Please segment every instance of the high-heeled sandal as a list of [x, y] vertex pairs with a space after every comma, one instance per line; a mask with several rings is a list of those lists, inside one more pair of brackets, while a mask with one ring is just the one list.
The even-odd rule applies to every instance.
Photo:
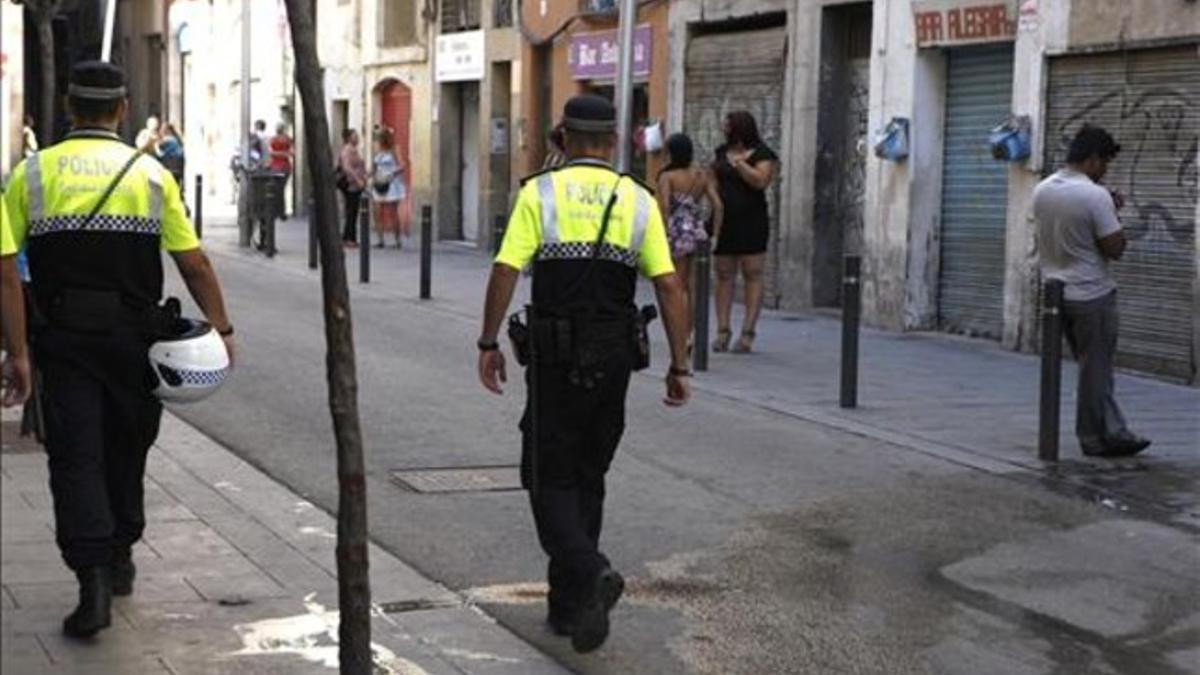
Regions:
[[743, 331], [737, 343], [732, 350], [734, 353], [743, 354], [751, 353], [754, 339], [756, 335], [754, 331]]
[[727, 352], [729, 349], [729, 345], [732, 335], [731, 330], [727, 328], [717, 330], [717, 339], [712, 343], [712, 352]]

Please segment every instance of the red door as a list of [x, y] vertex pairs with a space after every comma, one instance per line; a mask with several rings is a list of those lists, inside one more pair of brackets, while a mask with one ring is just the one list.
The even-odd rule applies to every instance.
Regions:
[[408, 167], [410, 146], [409, 129], [411, 113], [411, 92], [408, 87], [398, 81], [392, 81], [383, 86], [380, 92], [382, 123], [393, 130], [396, 146], [396, 153]]

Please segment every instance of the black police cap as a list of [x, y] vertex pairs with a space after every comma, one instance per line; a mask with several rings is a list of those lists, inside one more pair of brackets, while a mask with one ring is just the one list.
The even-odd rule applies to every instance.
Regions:
[[126, 94], [126, 86], [125, 75], [122, 69], [112, 64], [101, 61], [84, 61], [76, 64], [71, 71], [68, 90], [68, 95], [73, 98], [95, 100], [111, 100], [123, 98]]
[[614, 131], [616, 127], [616, 113], [615, 109], [608, 99], [594, 94], [582, 94], [570, 98], [565, 104], [563, 114], [563, 126], [568, 130], [597, 133]]

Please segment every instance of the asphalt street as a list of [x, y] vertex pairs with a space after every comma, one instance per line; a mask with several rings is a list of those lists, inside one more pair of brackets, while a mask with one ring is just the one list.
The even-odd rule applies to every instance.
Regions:
[[[1194, 533], [1135, 518], [1025, 482], [771, 411], [750, 401], [700, 392], [683, 411], [661, 405], [661, 353], [654, 369], [634, 378], [628, 402], [628, 430], [610, 475], [603, 548], [632, 584], [615, 613], [610, 643], [593, 655], [579, 656], [543, 627], [542, 577], [546, 562], [536, 542], [524, 492], [508, 490], [423, 494], [404, 488], [391, 478], [396, 470], [512, 466], [518, 458], [517, 419], [524, 395], [513, 365], [504, 397], [491, 396], [476, 383], [474, 346], [486, 266], [475, 251], [439, 246], [434, 301], [416, 301], [415, 254], [391, 250], [375, 252], [376, 281], [352, 287], [360, 405], [366, 448], [371, 535], [380, 545], [439, 582], [474, 599], [507, 627], [571, 668], [588, 673], [1200, 673], [1200, 558]], [[236, 375], [223, 391], [204, 403], [175, 408], [178, 415], [330, 512], [337, 503], [333, 440], [326, 399], [324, 338], [318, 274], [306, 268], [298, 232], [282, 232], [283, 253], [271, 261], [232, 246], [233, 231], [212, 226], [205, 232], [237, 329], [240, 351]]]

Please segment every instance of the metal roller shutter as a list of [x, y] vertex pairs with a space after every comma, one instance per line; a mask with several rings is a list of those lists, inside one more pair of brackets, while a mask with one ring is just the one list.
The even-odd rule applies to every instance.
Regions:
[[941, 220], [941, 250], [939, 280], [939, 326], [945, 330], [995, 338], [1002, 334], [1008, 165], [993, 158], [986, 142], [988, 132], [1011, 112], [1014, 57], [1012, 44], [952, 50], [948, 52]]
[[1069, 140], [1083, 123], [1102, 126], [1115, 136], [1123, 150], [1110, 167], [1104, 183], [1125, 193], [1127, 203], [1121, 215], [1130, 245], [1122, 259], [1113, 265], [1121, 311], [1118, 362], [1133, 368], [1195, 381], [1197, 364], [1193, 362], [1193, 321], [1196, 268], [1197, 159], [1200, 134], [1200, 54], [1196, 45], [1169, 48], [1059, 57], [1050, 61], [1048, 88], [1045, 155], [1047, 173], [1056, 170], [1063, 162]]
[[[706, 164], [712, 160], [715, 149], [723, 143], [722, 122], [727, 112], [746, 109], [754, 115], [764, 142], [783, 158], [781, 123], [786, 45], [786, 28], [779, 28], [703, 35], [692, 38], [687, 48], [684, 124], [684, 131], [694, 140], [696, 161]], [[779, 233], [779, 180], [775, 180], [768, 196], [770, 219], [770, 246], [764, 303], [770, 306], [778, 303], [775, 255]]]

